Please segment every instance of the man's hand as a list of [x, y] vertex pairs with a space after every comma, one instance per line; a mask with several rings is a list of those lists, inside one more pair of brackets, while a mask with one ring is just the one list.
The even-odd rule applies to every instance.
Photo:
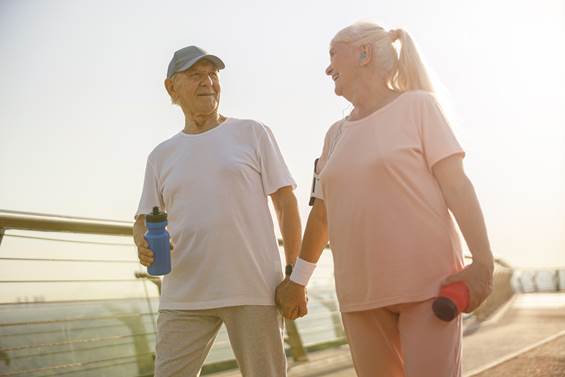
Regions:
[[145, 266], [149, 266], [153, 263], [154, 259], [153, 252], [149, 248], [149, 246], [144, 236], [146, 229], [144, 222], [144, 216], [139, 216], [136, 221], [133, 228], [133, 234], [134, 242], [138, 249], [138, 258], [141, 264]]
[[465, 282], [469, 290], [469, 304], [465, 312], [469, 313], [477, 309], [484, 300], [489, 296], [492, 291], [493, 285], [493, 270], [494, 268], [492, 263], [482, 263], [474, 262], [463, 270], [446, 278], [442, 284], [444, 286], [459, 281]]
[[306, 288], [286, 278], [276, 289], [275, 298], [276, 303], [279, 309], [285, 318], [293, 320], [297, 318], [305, 316], [307, 313], [307, 301]]

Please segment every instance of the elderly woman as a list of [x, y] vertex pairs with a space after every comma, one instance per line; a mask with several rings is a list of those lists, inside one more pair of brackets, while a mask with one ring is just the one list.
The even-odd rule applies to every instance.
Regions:
[[[305, 286], [325, 245], [330, 241], [334, 258], [336, 289], [343, 321], [357, 374], [362, 377], [455, 377], [461, 375], [461, 317], [446, 323], [433, 315], [432, 303], [442, 285], [462, 280], [468, 287], [470, 299], [466, 311], [473, 311], [489, 294], [492, 286], [493, 260], [481, 210], [471, 182], [465, 175], [462, 163], [464, 152], [457, 141], [434, 95], [428, 76], [409, 35], [403, 30], [386, 31], [373, 23], [357, 23], [338, 32], [330, 44], [330, 63], [325, 73], [334, 80], [336, 94], [345, 98], [354, 106], [350, 115], [332, 125], [327, 133], [316, 171], [315, 199], [305, 231], [300, 257], [289, 280], [285, 280], [277, 289], [277, 301], [285, 317], [292, 319], [306, 315]], [[463, 270], [462, 251], [449, 211], [454, 215], [473, 257], [472, 263]], [[400, 47], [398, 54], [394, 44], [397, 40]]]

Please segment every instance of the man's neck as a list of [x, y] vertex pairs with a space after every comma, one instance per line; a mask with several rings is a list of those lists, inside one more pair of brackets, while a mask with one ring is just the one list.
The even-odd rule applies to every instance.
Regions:
[[189, 134], [196, 134], [205, 132], [216, 127], [223, 122], [226, 118], [216, 112], [209, 114], [204, 115], [190, 114], [185, 112], [185, 124], [183, 132]]

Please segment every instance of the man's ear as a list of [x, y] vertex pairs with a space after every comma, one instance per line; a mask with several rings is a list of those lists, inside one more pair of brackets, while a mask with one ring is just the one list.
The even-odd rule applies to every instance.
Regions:
[[164, 82], [165, 87], [169, 95], [173, 98], [175, 97], [175, 93], [174, 86], [172, 79], [167, 78]]

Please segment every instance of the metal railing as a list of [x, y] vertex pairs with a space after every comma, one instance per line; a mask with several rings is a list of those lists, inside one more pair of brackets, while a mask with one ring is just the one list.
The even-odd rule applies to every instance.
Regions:
[[46, 232], [59, 232], [89, 234], [123, 236], [131, 236], [133, 231], [132, 224], [124, 221], [120, 221], [100, 219], [77, 217], [66, 216], [4, 210], [0, 210], [0, 227], [3, 231], [11, 229]]
[[[132, 223], [119, 221], [0, 210], [0, 377], [15, 376], [37, 377], [52, 376], [98, 376], [103, 369], [106, 375], [125, 376], [152, 376], [156, 310], [161, 279], [146, 274], [137, 259], [137, 253], [131, 238], [124, 242], [123, 237], [132, 237]], [[286, 321], [288, 352], [296, 362], [307, 360], [308, 352], [346, 343], [333, 285], [309, 290], [311, 314], [296, 321]], [[480, 321], [486, 318], [513, 295], [511, 286], [512, 268], [503, 261], [496, 259], [494, 294], [472, 314]], [[235, 366], [227, 335], [220, 333], [204, 369], [204, 374]], [[15, 243], [46, 242], [53, 246], [48, 252], [30, 253], [28, 249], [16, 250], [12, 256], [8, 251]], [[92, 248], [87, 257], [81, 257], [78, 248]], [[23, 295], [15, 297], [12, 291], [24, 291]], [[333, 283], [332, 276], [326, 276], [324, 280]], [[113, 249], [111, 253], [102, 250]]]
[[[160, 279], [146, 274], [136, 258], [137, 253], [132, 241], [116, 241], [115, 237], [131, 237], [133, 224], [128, 222], [0, 210], [0, 376], [22, 376], [39, 377], [57, 375], [94, 376], [100, 374], [101, 370], [116, 376], [152, 376], [155, 336], [155, 319]], [[309, 320], [287, 321], [287, 350], [295, 361], [307, 361], [307, 351], [336, 341], [345, 342], [335, 299], [319, 297], [321, 309], [311, 315]], [[204, 371], [212, 372], [227, 366], [235, 366], [227, 338], [220, 335], [210, 355], [217, 354], [206, 365]], [[27, 248], [11, 251], [17, 243], [48, 242], [49, 252], [30, 252]], [[116, 292], [132, 285], [136, 294]], [[78, 248], [95, 248], [85, 256], [81, 256]], [[314, 327], [312, 321], [328, 324]], [[102, 252], [105, 248], [112, 248], [112, 253]], [[21, 295], [11, 292], [24, 291]]]

